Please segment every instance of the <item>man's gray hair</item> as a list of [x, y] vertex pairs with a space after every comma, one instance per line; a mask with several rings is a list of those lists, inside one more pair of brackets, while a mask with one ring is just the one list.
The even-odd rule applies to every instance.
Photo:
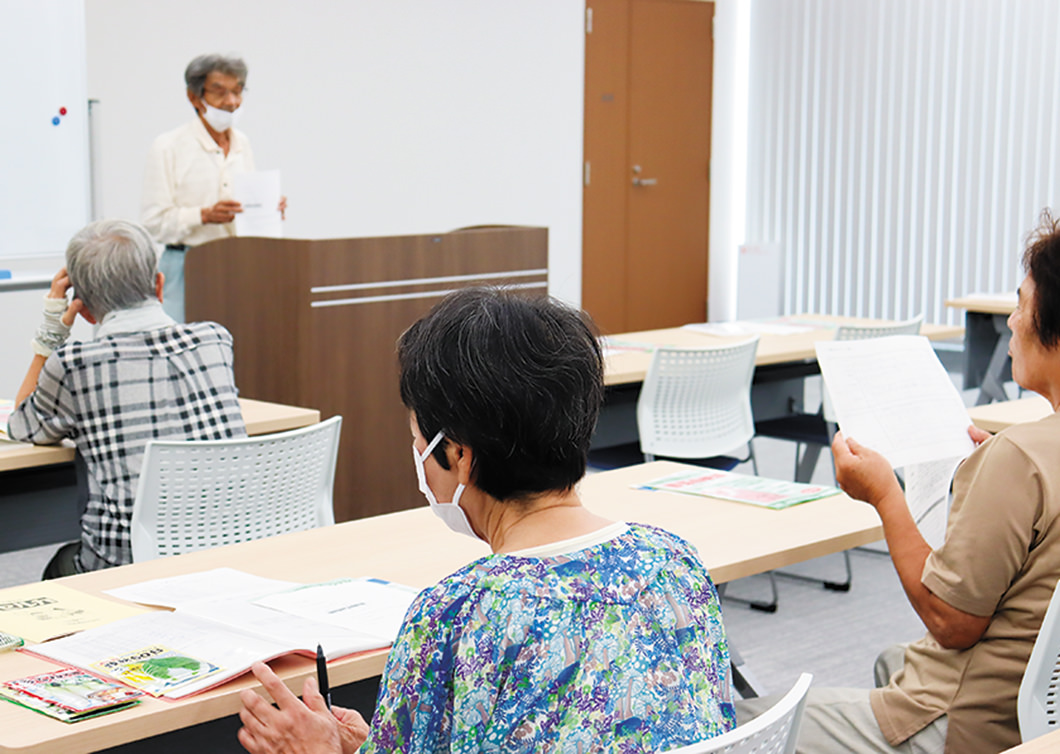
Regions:
[[66, 249], [66, 267], [75, 295], [98, 322], [110, 312], [134, 307], [156, 296], [157, 255], [153, 241], [146, 229], [135, 223], [122, 220], [99, 220], [88, 225], [73, 236]]
[[196, 56], [188, 65], [184, 75], [187, 88], [191, 93], [201, 98], [203, 96], [206, 78], [212, 72], [217, 72], [233, 76], [237, 79], [240, 85], [245, 85], [248, 72], [247, 66], [243, 59], [238, 57], [214, 54]]

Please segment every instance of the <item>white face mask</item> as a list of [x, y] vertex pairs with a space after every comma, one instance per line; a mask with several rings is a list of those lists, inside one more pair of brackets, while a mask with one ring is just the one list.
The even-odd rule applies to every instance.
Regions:
[[202, 116], [210, 126], [217, 132], [222, 133], [234, 126], [237, 118], [240, 114], [241, 108], [237, 107], [235, 111], [229, 111], [216, 108], [210, 105], [204, 101], [205, 111]]
[[460, 498], [465, 488], [464, 484], [459, 484], [454, 493], [453, 500], [448, 503], [439, 503], [427, 482], [424, 466], [424, 462], [444, 436], [443, 432], [439, 431], [428, 445], [422, 455], [417, 451], [414, 444], [412, 450], [420, 490], [427, 500], [433, 513], [443, 521], [452, 531], [478, 539], [469, 522], [464, 511], [459, 505]]

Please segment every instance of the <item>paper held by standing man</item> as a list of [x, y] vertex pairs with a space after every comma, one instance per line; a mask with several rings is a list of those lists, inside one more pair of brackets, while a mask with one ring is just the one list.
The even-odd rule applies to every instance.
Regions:
[[280, 205], [282, 199], [280, 175], [280, 170], [267, 170], [235, 174], [234, 179], [234, 198], [242, 204], [242, 211], [234, 216], [236, 234], [241, 237], [262, 237], [283, 238], [283, 220]]

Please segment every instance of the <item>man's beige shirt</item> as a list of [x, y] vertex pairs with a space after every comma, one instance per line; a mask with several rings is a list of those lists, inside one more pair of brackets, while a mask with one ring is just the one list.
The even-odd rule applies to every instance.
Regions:
[[929, 634], [907, 648], [904, 667], [887, 687], [872, 691], [871, 704], [882, 731], [893, 745], [904, 740], [942, 714], [948, 715], [947, 753], [998, 752], [1020, 743], [1016, 713], [1018, 688], [1060, 572], [1060, 413], [1038, 421], [1012, 427], [984, 443], [959, 468], [953, 484], [953, 501], [944, 544], [929, 556], [920, 581], [948, 604], [972, 615], [993, 616], [982, 638], [968, 650], [946, 650]]
[[254, 171], [253, 157], [248, 140], [243, 133], [232, 128], [230, 149], [227, 157], [211, 136], [197, 116], [193, 121], [156, 138], [149, 153], [145, 172], [142, 207], [142, 223], [159, 243], [196, 245], [212, 240], [235, 235], [234, 223], [204, 225], [201, 220], [201, 209], [211, 206], [221, 199], [233, 199], [234, 179], [235, 174]]

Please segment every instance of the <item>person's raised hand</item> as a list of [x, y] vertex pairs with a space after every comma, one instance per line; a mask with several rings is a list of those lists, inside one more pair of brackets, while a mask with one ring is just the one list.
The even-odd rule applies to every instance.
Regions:
[[[67, 271], [64, 267], [56, 273], [52, 280], [47, 298], [57, 300], [61, 299], [65, 300], [67, 293], [72, 285]], [[78, 312], [83, 309], [83, 302], [75, 297], [66, 308], [60, 317], [60, 321], [68, 328], [72, 326]]]
[[69, 275], [65, 267], [63, 267], [54, 275], [50, 285], [49, 293], [47, 297], [54, 299], [64, 299], [71, 286]]
[[867, 502], [875, 506], [890, 495], [897, 493], [901, 495], [901, 488], [888, 461], [879, 453], [861, 445], [854, 440], [845, 438], [841, 432], [837, 432], [832, 443], [837, 483], [850, 497]]

